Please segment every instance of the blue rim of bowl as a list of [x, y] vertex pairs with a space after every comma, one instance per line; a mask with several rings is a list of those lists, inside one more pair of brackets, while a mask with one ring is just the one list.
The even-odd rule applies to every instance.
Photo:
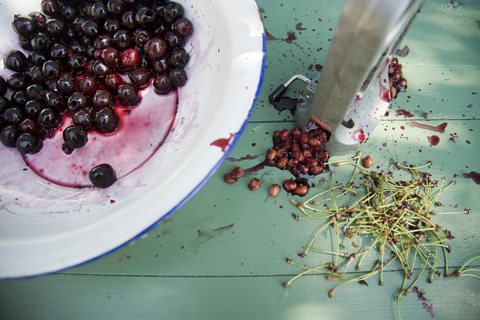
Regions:
[[259, 80], [255, 96], [246, 119], [232, 140], [232, 141], [222, 157], [204, 178], [193, 190], [172, 209], [137, 235], [112, 249], [88, 260], [74, 265], [43, 273], [24, 276], [3, 278], [1, 280], [16, 279], [21, 279], [32, 278], [59, 272], [84, 265], [100, 259], [132, 242], [137, 240], [155, 228], [164, 220], [168, 218], [181, 208], [203, 188], [223, 164], [239, 140], [248, 124], [252, 114], [255, 109], [255, 105], [261, 90], [262, 85], [265, 72], [267, 51], [266, 50], [266, 36], [265, 31], [262, 34], [262, 51], [263, 55], [262, 59], [262, 63]]

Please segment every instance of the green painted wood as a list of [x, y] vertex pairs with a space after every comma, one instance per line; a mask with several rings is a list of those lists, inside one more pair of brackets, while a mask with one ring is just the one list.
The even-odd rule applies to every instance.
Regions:
[[[386, 119], [405, 119], [403, 113], [397, 115], [397, 110], [405, 110], [411, 113], [414, 119], [478, 119], [480, 115], [480, 60], [478, 56], [480, 49], [480, 33], [479, 26], [480, 6], [478, 1], [462, 1], [453, 5], [441, 0], [428, 0], [402, 43], [402, 47], [407, 45], [410, 51], [406, 58], [399, 57], [400, 63], [404, 66], [403, 72], [408, 81], [407, 92], [400, 95], [397, 101], [392, 102], [391, 111]], [[264, 83], [252, 121], [290, 121], [294, 119], [287, 111], [279, 112], [269, 104], [268, 97], [272, 91], [295, 74], [303, 74], [310, 78], [314, 77], [317, 73], [315, 66], [324, 64], [330, 43], [339, 17], [342, 1], [321, 2], [315, 1], [289, 2], [259, 0], [258, 4], [264, 11], [263, 18], [266, 29], [272, 36], [267, 42], [267, 66]], [[284, 95], [295, 99], [306, 85], [297, 80]], [[287, 32], [294, 33], [295, 39], [289, 42]]]
[[[266, 167], [248, 175], [249, 170], [263, 161], [266, 151], [271, 145], [271, 136], [274, 131], [292, 127], [291, 123], [268, 123], [264, 124], [250, 124], [229, 158], [204, 189], [170, 219], [133, 245], [125, 247], [102, 259], [78, 268], [69, 269], [67, 273], [84, 274], [193, 275], [204, 276], [263, 275], [286, 273], [289, 268], [284, 261], [285, 257], [294, 257], [315, 231], [323, 222], [304, 220], [296, 223], [291, 216], [292, 211], [299, 213], [290, 201], [301, 198], [288, 195], [283, 191], [280, 197], [272, 198], [268, 195], [269, 186], [292, 177], [290, 173], [273, 167]], [[410, 179], [410, 175], [394, 167], [391, 160], [419, 165], [431, 160], [435, 163], [427, 170], [437, 179], [445, 178], [447, 182], [458, 181], [455, 185], [440, 198], [443, 205], [438, 211], [456, 211], [468, 208], [474, 212], [470, 215], [462, 214], [436, 217], [435, 221], [450, 230], [456, 238], [452, 243], [453, 251], [449, 258], [451, 264], [458, 265], [467, 257], [480, 254], [480, 248], [471, 244], [479, 242], [480, 205], [476, 196], [480, 190], [480, 186], [462, 175], [474, 171], [480, 173], [478, 124], [477, 120], [449, 121], [444, 134], [412, 127], [407, 122], [395, 121], [383, 121], [362, 149], [364, 153], [372, 156], [379, 171], [392, 172], [393, 179]], [[248, 172], [234, 185], [225, 184], [222, 176], [236, 166], [240, 166]], [[333, 168], [336, 182], [346, 184], [353, 169], [348, 167]], [[252, 192], [247, 187], [250, 180], [257, 176], [262, 182], [260, 189]], [[431, 147], [427, 137], [438, 134], [441, 143]], [[420, 123], [436, 127], [444, 121], [425, 121]], [[322, 179], [329, 181], [329, 174], [322, 174], [315, 179], [317, 183]], [[327, 248], [332, 245], [332, 239], [325, 238]], [[368, 261], [374, 261], [380, 257], [373, 255], [368, 257]], [[344, 245], [351, 249], [350, 242], [345, 241]]]
[[[298, 279], [287, 289], [282, 288], [282, 283], [288, 280], [290, 276], [280, 275], [265, 277], [179, 277], [86, 276], [66, 275], [51, 275], [28, 280], [11, 281], [0, 283], [0, 318], [5, 320], [20, 319], [25, 320], [102, 319], [227, 319], [231, 320], [256, 319], [260, 320], [325, 319], [395, 319], [397, 314], [396, 298], [402, 278], [394, 273], [386, 275], [385, 286], [378, 286], [374, 278], [368, 281], [368, 286], [352, 283], [339, 288], [331, 300], [327, 293], [336, 284], [318, 276], [308, 276]], [[425, 291], [426, 303], [434, 309], [434, 319], [477, 319], [480, 312], [479, 296], [480, 291], [477, 284], [468, 279], [458, 278], [439, 279], [428, 285], [423, 277], [416, 283], [419, 289]], [[400, 304], [402, 319], [433, 319], [422, 306], [414, 292], [403, 297]]]

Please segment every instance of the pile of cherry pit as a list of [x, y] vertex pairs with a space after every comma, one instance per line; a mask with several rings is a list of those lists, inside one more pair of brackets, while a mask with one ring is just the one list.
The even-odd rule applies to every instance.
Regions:
[[[330, 156], [328, 152], [324, 150], [324, 145], [328, 139], [328, 135], [326, 131], [320, 128], [313, 129], [306, 133], [297, 128], [289, 130], [284, 129], [273, 133], [273, 147], [268, 149], [264, 163], [269, 166], [273, 166], [283, 170], [289, 170], [296, 178], [283, 181], [283, 187], [287, 192], [302, 196], [307, 195], [310, 186], [307, 180], [323, 172], [326, 168], [328, 160]], [[236, 182], [243, 174], [242, 168], [236, 167], [231, 172], [224, 175], [224, 181], [230, 184]], [[277, 184], [270, 185], [270, 195], [274, 197], [278, 195], [281, 190], [281, 186]], [[257, 190], [261, 185], [259, 178], [254, 178], [248, 185], [250, 190]]]
[[[27, 15], [15, 15], [11, 26], [18, 35], [18, 43], [24, 51], [12, 50], [4, 58], [4, 66], [14, 72], [6, 79], [0, 76], [0, 140], [6, 147], [15, 148], [22, 154], [33, 154], [40, 151], [45, 139], [52, 136], [61, 125], [65, 117], [72, 117], [73, 124], [63, 130], [63, 151], [68, 155], [88, 142], [88, 131], [93, 130], [107, 135], [117, 131], [119, 120], [114, 107], [119, 104], [128, 107], [134, 107], [140, 104], [141, 98], [139, 91], [153, 84], [154, 90], [159, 94], [167, 94], [186, 83], [187, 77], [184, 68], [189, 60], [189, 55], [183, 47], [194, 30], [191, 21], [184, 16], [184, 8], [180, 3], [163, 0], [41, 0], [41, 12], [32, 12]], [[129, 80], [124, 80], [126, 74]]]

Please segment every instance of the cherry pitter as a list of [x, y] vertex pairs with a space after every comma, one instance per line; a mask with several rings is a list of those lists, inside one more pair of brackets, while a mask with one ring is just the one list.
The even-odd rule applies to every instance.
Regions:
[[286, 83], [279, 86], [269, 97], [270, 104], [277, 103], [293, 81], [300, 80], [307, 84], [297, 99], [295, 111], [295, 124], [305, 132], [320, 127], [328, 131], [329, 139], [325, 146], [326, 151], [335, 156], [348, 154], [357, 149], [362, 142], [366, 141], [386, 112], [392, 97], [388, 71], [390, 63], [396, 54], [400, 54], [409, 48], [399, 49], [402, 41], [426, 0], [347, 0], [343, 8], [323, 67], [313, 80], [299, 74], [292, 76]]

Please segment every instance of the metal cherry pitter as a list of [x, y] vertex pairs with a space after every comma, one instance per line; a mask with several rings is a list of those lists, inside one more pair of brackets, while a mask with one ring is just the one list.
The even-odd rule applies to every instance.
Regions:
[[424, 4], [425, 0], [348, 0], [343, 8], [324, 66], [312, 81], [303, 75], [295, 75], [279, 87], [268, 97], [271, 104], [277, 103], [290, 84], [299, 79], [307, 84], [297, 100], [295, 112], [295, 125], [306, 132], [319, 127], [329, 131], [329, 139], [324, 148], [332, 155], [344, 155], [355, 151], [370, 135], [385, 114], [390, 103], [391, 93], [388, 72], [389, 64], [400, 45], [406, 33]]

